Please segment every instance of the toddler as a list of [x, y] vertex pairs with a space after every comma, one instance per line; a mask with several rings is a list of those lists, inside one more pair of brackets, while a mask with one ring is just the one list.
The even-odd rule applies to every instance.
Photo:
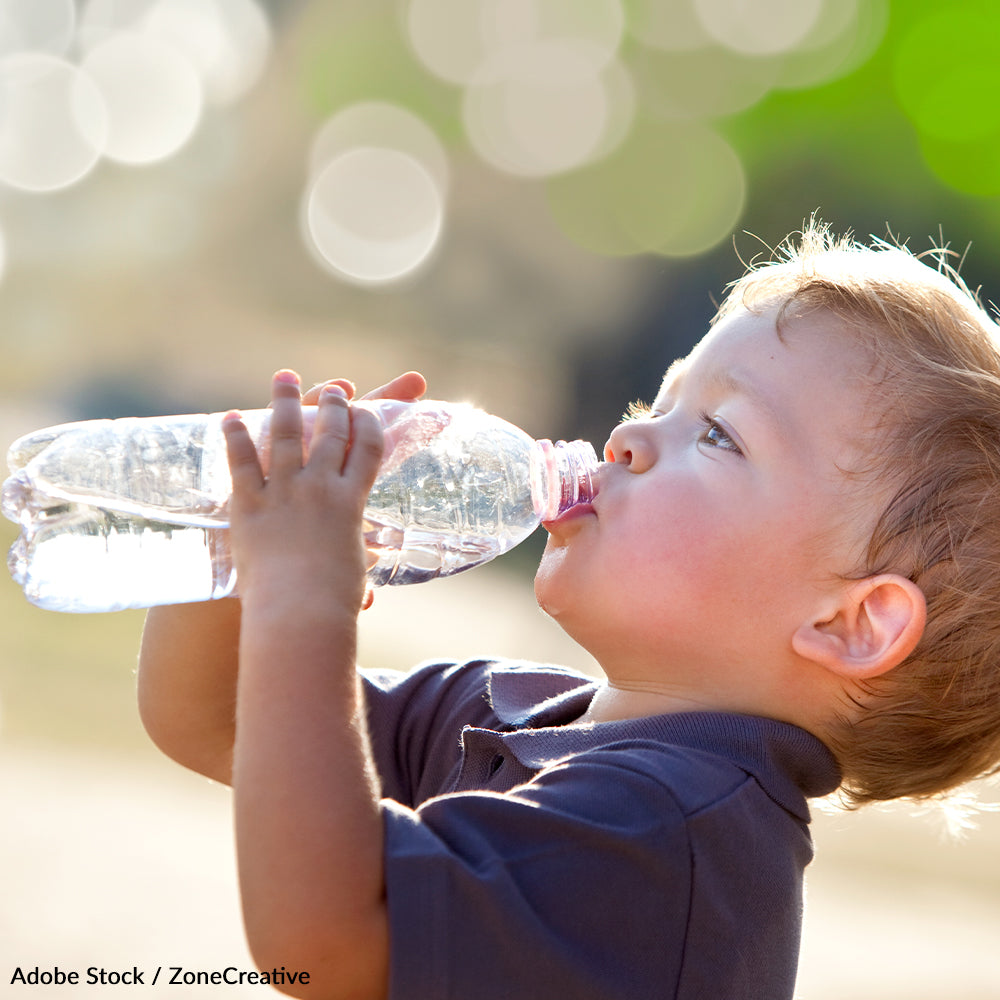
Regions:
[[[286, 370], [274, 377], [272, 444], [267, 476], [237, 413], [225, 421], [233, 486], [231, 536], [241, 598], [150, 611], [144, 632], [139, 673], [140, 712], [152, 739], [176, 761], [233, 786], [240, 890], [249, 945], [258, 964], [309, 973], [284, 989], [299, 996], [438, 1000], [650, 998], [779, 1000], [793, 996], [801, 921], [803, 872], [811, 857], [808, 799], [840, 790], [849, 804], [939, 793], [996, 767], [1000, 753], [1000, 359], [996, 327], [958, 279], [900, 249], [838, 241], [814, 223], [773, 262], [754, 268], [732, 286], [706, 337], [668, 372], [651, 407], [634, 407], [608, 438], [596, 499], [545, 525], [549, 538], [534, 584], [539, 605], [596, 658], [605, 676], [598, 681], [555, 666], [495, 660], [429, 663], [402, 674], [356, 670], [356, 619], [367, 601], [361, 514], [382, 453], [381, 427], [341, 379], [304, 395], [320, 407], [308, 458], [303, 459], [299, 378]], [[371, 394], [413, 400], [425, 390], [421, 376], [409, 372]]]

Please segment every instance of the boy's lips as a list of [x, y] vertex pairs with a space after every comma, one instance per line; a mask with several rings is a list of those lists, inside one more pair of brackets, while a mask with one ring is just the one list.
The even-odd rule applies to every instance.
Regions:
[[551, 520], [542, 521], [542, 527], [552, 536], [560, 536], [566, 533], [564, 529], [583, 521], [589, 516], [599, 518], [597, 504], [602, 500], [600, 496], [610, 463], [602, 463], [597, 472], [594, 484], [595, 488], [592, 501], [578, 503], [570, 507]]
[[593, 503], [579, 503], [569, 508], [551, 520], [542, 522], [542, 527], [551, 534], [558, 531], [570, 523], [588, 515], [597, 515]]

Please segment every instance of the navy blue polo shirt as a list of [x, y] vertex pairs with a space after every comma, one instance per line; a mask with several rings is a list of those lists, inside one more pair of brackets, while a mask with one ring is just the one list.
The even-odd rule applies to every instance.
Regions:
[[803, 873], [812, 856], [807, 798], [827, 794], [840, 784], [835, 760], [820, 740], [794, 726], [763, 718], [707, 712], [674, 714], [595, 724], [578, 723], [597, 687], [595, 680], [555, 666], [485, 660], [427, 664], [408, 674], [365, 674], [372, 745], [382, 780], [387, 900], [391, 931], [390, 996], [399, 1000], [574, 1000], [666, 998], [689, 1000], [780, 1000], [793, 997], [801, 925]]

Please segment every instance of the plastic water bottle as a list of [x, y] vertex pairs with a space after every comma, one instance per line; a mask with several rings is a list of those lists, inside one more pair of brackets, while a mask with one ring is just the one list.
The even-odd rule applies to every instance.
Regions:
[[[50, 427], [18, 439], [7, 452], [10, 474], [2, 489], [2, 513], [22, 528], [8, 558], [10, 573], [32, 603], [52, 611], [99, 612], [220, 598], [236, 593], [236, 580], [229, 546], [228, 505], [231, 485], [220, 414], [86, 421]], [[387, 447], [366, 507], [363, 527], [366, 546], [379, 557], [368, 575], [373, 585], [414, 583], [451, 575], [496, 557], [524, 540], [540, 523], [594, 497], [597, 457], [590, 443], [536, 441], [508, 422], [466, 404], [378, 400], [355, 403], [373, 410], [383, 423]], [[267, 470], [270, 410], [255, 410], [242, 413]], [[306, 448], [316, 408], [303, 408]]]

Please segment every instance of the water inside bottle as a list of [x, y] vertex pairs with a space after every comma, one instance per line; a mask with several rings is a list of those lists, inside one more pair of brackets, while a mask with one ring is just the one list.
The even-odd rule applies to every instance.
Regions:
[[[48, 610], [80, 613], [110, 611], [220, 598], [232, 592], [235, 584], [228, 543], [228, 532], [141, 519], [96, 507], [68, 503], [52, 504], [36, 512], [30, 528], [23, 530], [8, 553], [8, 569], [31, 603]], [[156, 573], [149, 573], [149, 565], [156, 565]]]
[[366, 548], [379, 559], [368, 573], [369, 582], [374, 586], [414, 584], [452, 575], [496, 557], [509, 549], [524, 537], [523, 532], [514, 537], [499, 538], [489, 535], [450, 537], [445, 539], [438, 533], [411, 527], [404, 531], [394, 526], [380, 525], [366, 519], [364, 536]]

